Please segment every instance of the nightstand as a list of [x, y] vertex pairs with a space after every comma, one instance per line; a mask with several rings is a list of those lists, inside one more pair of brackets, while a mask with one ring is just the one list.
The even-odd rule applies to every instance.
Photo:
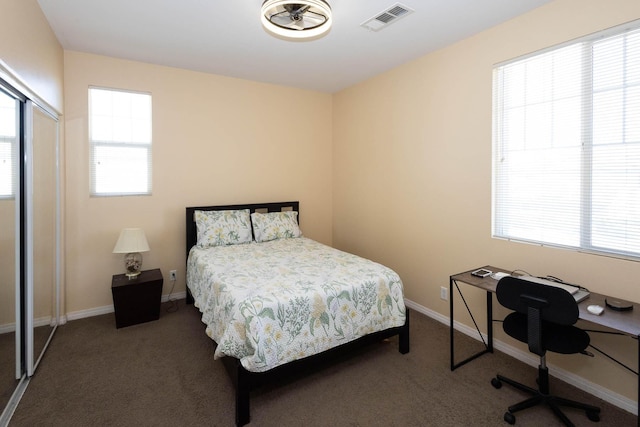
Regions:
[[163, 283], [163, 278], [160, 269], [141, 271], [139, 276], [131, 280], [124, 274], [114, 275], [112, 278], [112, 291], [116, 322], [116, 327], [119, 328], [150, 321], [159, 319], [161, 298]]

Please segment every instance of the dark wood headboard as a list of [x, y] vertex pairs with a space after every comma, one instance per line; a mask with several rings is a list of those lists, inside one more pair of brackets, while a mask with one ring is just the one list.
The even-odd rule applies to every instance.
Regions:
[[[264, 213], [269, 212], [276, 212], [292, 210], [299, 212], [299, 201], [291, 201], [289, 202], [279, 202], [263, 203], [245, 204], [229, 205], [211, 206], [189, 207], [186, 208], [186, 250], [187, 258], [191, 248], [197, 243], [197, 228], [194, 219], [194, 213], [196, 210], [207, 211], [230, 210], [234, 210], [249, 209], [251, 213], [258, 212]], [[300, 215], [298, 212], [298, 223], [300, 219]]]

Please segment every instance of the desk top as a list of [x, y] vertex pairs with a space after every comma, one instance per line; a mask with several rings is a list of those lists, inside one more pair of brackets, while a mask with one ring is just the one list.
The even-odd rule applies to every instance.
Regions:
[[[625, 333], [640, 337], [640, 304], [633, 303], [633, 310], [627, 311], [617, 311], [606, 307], [605, 300], [608, 296], [590, 291], [590, 296], [582, 302], [578, 304], [580, 314], [579, 315], [580, 319]], [[471, 272], [478, 269], [474, 269], [450, 276], [451, 280], [468, 284], [493, 293], [496, 292], [497, 281], [489, 276], [482, 278], [471, 275]], [[602, 306], [606, 310], [600, 315], [595, 315], [588, 312], [587, 307], [594, 304]], [[482, 267], [493, 272], [499, 272], [512, 273], [509, 271], [493, 266]]]

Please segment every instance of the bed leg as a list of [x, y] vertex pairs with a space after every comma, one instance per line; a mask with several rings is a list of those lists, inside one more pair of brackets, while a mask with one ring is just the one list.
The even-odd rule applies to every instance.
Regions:
[[409, 324], [410, 326], [410, 312], [409, 308], [406, 308], [406, 319], [405, 324], [402, 328], [399, 334], [399, 352], [404, 355], [410, 351]]
[[250, 376], [249, 372], [245, 370], [239, 362], [237, 362], [237, 373], [236, 396], [236, 426], [244, 426], [250, 422], [250, 388], [251, 390]]
[[187, 286], [186, 293], [186, 304], [194, 304], [194, 299], [190, 291]]

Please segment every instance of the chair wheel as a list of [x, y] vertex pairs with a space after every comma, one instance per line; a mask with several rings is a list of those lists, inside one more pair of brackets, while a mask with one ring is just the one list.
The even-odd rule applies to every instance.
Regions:
[[512, 425], [515, 424], [516, 420], [514, 415], [510, 412], [505, 412], [504, 417], [504, 421], [508, 422], [507, 423]]
[[600, 420], [599, 413], [594, 411], [587, 411], [586, 414], [589, 420], [593, 422], [599, 422]]
[[492, 384], [494, 388], [499, 389], [502, 387], [502, 383], [498, 378], [494, 378], [491, 380], [491, 384]]

